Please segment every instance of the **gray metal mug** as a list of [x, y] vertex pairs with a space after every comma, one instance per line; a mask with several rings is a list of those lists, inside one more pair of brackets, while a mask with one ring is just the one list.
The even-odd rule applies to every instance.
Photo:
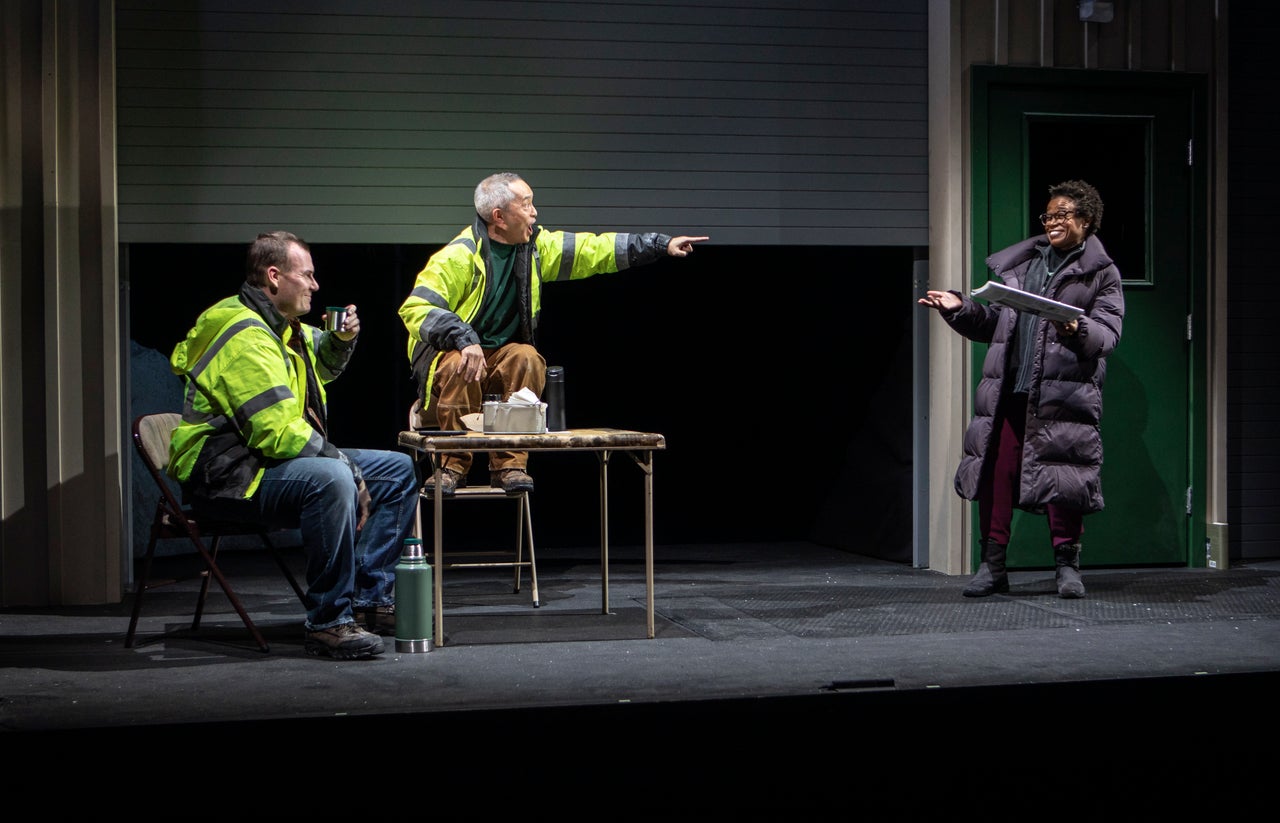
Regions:
[[347, 317], [347, 309], [343, 306], [330, 306], [326, 308], [325, 325], [325, 329], [329, 331], [343, 331]]

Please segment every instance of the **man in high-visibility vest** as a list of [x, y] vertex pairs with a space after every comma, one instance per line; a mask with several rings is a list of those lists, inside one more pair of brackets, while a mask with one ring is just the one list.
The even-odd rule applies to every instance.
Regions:
[[[540, 397], [545, 389], [546, 363], [534, 344], [544, 282], [574, 280], [649, 264], [667, 257], [686, 258], [706, 236], [673, 236], [657, 233], [608, 232], [600, 233], [553, 231], [538, 225], [531, 186], [516, 173], [500, 172], [482, 179], [474, 191], [475, 220], [428, 260], [398, 312], [409, 333], [409, 357], [419, 389], [419, 423], [446, 429], [463, 429], [462, 417], [480, 411], [484, 394], [496, 394], [504, 400], [511, 394], [527, 388]], [[491, 452], [489, 456], [490, 484], [511, 493], [533, 491], [533, 480], [527, 471], [528, 452]], [[451, 452], [441, 457], [441, 496], [450, 496], [465, 483], [473, 458], [472, 453]], [[434, 476], [423, 486], [424, 493], [434, 493]]]
[[383, 640], [357, 622], [358, 617], [377, 631], [394, 627], [394, 568], [404, 539], [411, 534], [417, 502], [416, 476], [411, 458], [406, 453], [361, 449], [340, 449], [327, 438], [326, 385], [344, 372], [361, 328], [356, 306], [348, 304], [343, 327], [328, 331], [301, 323], [318, 285], [308, 245], [291, 233], [261, 234], [249, 248], [245, 281], [239, 292], [207, 309], [170, 357], [173, 370], [185, 379], [183, 420], [172, 436], [168, 469], [200, 516], [300, 529], [306, 557], [306, 611], [304, 645], [306, 652], [344, 659], [368, 658], [384, 652]]

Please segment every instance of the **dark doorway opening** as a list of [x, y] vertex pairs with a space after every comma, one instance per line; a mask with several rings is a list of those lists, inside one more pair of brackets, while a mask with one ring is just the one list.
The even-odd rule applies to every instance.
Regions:
[[[656, 540], [664, 544], [810, 540], [867, 555], [910, 561], [910, 530], [912, 249], [906, 248], [784, 247], [707, 247], [690, 258], [545, 287], [538, 345], [549, 363], [564, 367], [567, 422], [572, 427], [609, 427], [662, 433], [668, 446], [655, 457]], [[351, 302], [359, 306], [363, 329], [351, 366], [329, 391], [330, 431], [338, 446], [393, 449], [415, 395], [407, 357], [408, 336], [396, 312], [434, 246], [323, 244], [308, 238], [320, 287], [314, 306]], [[166, 358], [202, 310], [236, 291], [243, 279], [244, 245], [134, 244], [126, 249], [132, 341]], [[530, 461], [538, 486], [534, 517], [539, 547], [599, 545], [598, 472], [590, 454], [569, 454]], [[642, 483], [642, 474], [621, 454], [610, 471], [611, 543], [637, 546], [643, 539], [642, 513], [628, 487]], [[485, 523], [456, 535], [488, 535]]]

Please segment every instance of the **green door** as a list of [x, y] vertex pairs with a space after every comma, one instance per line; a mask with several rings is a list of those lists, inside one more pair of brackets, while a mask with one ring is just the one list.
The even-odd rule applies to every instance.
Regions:
[[[1203, 544], [1203, 524], [1192, 517], [1196, 476], [1205, 476], [1194, 455], [1203, 439], [1196, 421], [1197, 341], [1197, 295], [1203, 284], [1205, 223], [1201, 211], [1205, 158], [1195, 158], [1197, 107], [1202, 105], [1203, 80], [1197, 77], [1103, 72], [975, 67], [973, 74], [973, 287], [983, 284], [991, 274], [983, 262], [990, 253], [1043, 230], [1034, 216], [1044, 210], [1050, 184], [1080, 178], [1096, 186], [1104, 200], [1104, 214], [1098, 236], [1116, 261], [1124, 281], [1126, 313], [1121, 343], [1108, 361], [1102, 425], [1104, 511], [1085, 518], [1085, 566], [1204, 565], [1203, 553], [1193, 557], [1190, 546]], [[1010, 567], [1052, 566], [1046, 517], [1018, 512], [1008, 553]], [[986, 346], [977, 346], [974, 363], [980, 363]]]

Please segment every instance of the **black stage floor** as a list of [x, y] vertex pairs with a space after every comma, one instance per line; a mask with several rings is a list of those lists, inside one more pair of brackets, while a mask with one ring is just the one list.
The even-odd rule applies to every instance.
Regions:
[[[1014, 572], [1011, 593], [978, 600], [961, 597], [964, 579], [803, 543], [661, 546], [656, 549], [655, 639], [645, 638], [643, 553], [636, 547], [613, 547], [609, 581], [610, 614], [602, 614], [598, 551], [539, 550], [540, 608], [533, 608], [527, 584], [516, 594], [507, 570], [451, 570], [445, 578], [445, 645], [421, 654], [388, 653], [369, 661], [339, 662], [303, 654], [299, 604], [265, 553], [224, 551], [223, 567], [272, 646], [262, 654], [216, 588], [198, 635], [185, 631], [196, 587], [186, 583], [148, 592], [138, 646], [123, 648], [131, 599], [115, 607], [0, 610], [0, 742], [30, 770], [24, 780], [59, 776], [90, 759], [102, 780], [149, 781], [153, 792], [173, 790], [175, 774], [213, 769], [221, 782], [293, 765], [303, 782], [339, 761], [405, 787], [493, 787], [491, 813], [529, 787], [544, 795], [541, 808], [574, 818], [590, 809], [579, 801], [567, 809], [562, 793], [606, 787], [635, 790], [608, 803], [708, 811], [782, 806], [858, 810], [860, 803], [890, 793], [899, 803], [877, 819], [910, 819], [943, 796], [962, 809], [1025, 817], [1016, 796], [1100, 798], [1169, 802], [1235, 805], [1273, 767], [1280, 665], [1280, 560], [1221, 569], [1085, 569], [1086, 599], [1058, 599], [1051, 570]], [[195, 558], [180, 555], [159, 561], [175, 573]], [[273, 784], [283, 803], [299, 793]]]

